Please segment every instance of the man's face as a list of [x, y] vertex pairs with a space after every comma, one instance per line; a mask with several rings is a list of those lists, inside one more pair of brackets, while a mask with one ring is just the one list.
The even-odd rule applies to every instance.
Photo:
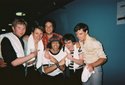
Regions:
[[45, 27], [45, 31], [48, 35], [49, 34], [53, 33], [53, 26], [51, 22], [46, 22]]
[[77, 31], [76, 34], [76, 35], [80, 42], [81, 40], [81, 42], [85, 41], [87, 33], [88, 32], [85, 32], [81, 29]]
[[22, 24], [17, 24], [14, 28], [13, 26], [13, 30], [14, 34], [15, 34], [19, 37], [21, 37], [25, 34], [26, 30], [26, 26]]
[[35, 29], [33, 33], [33, 36], [36, 41], [40, 41], [43, 35], [43, 33], [40, 29], [36, 28]]
[[67, 40], [69, 41], [64, 41], [65, 46], [70, 50], [71, 49], [72, 49], [74, 44], [73, 43], [71, 40]]
[[52, 44], [52, 49], [56, 51], [60, 50], [59, 49], [59, 45], [60, 47], [59, 41], [52, 41], [51, 46]]

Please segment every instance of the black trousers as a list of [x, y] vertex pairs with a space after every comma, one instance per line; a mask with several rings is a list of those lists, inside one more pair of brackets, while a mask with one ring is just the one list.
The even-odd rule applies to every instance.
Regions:
[[30, 66], [32, 67], [28, 67], [27, 70], [27, 74], [25, 78], [26, 83], [25, 81], [25, 83], [28, 85], [42, 85], [42, 81], [43, 83], [42, 78], [42, 77], [38, 70], [35, 70], [34, 66]]
[[50, 76], [46, 74], [43, 73], [42, 76], [43, 79], [44, 77], [43, 82], [44, 80], [44, 85], [66, 85], [65, 82], [64, 75], [61, 73], [55, 76]]
[[12, 69], [11, 69], [7, 67], [3, 68], [0, 68], [0, 84], [7, 85], [23, 85], [24, 81], [25, 83], [25, 79], [24, 72], [22, 70]]
[[69, 70], [69, 76], [66, 80], [66, 82], [70, 84], [71, 85], [82, 85], [81, 78], [81, 74], [83, 70], [81, 67], [81, 69], [75, 70], [75, 73], [74, 70]]

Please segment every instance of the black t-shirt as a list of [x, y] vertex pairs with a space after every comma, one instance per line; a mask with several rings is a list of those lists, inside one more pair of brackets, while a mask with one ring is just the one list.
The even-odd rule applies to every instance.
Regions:
[[5, 62], [7, 63], [7, 67], [5, 69], [4, 67], [4, 72], [7, 77], [10, 77], [10, 79], [15, 78], [13, 79], [21, 78], [19, 79], [24, 78], [24, 75], [25, 69], [23, 65], [24, 64], [22, 64], [18, 66], [14, 66], [16, 67], [12, 66], [11, 62], [15, 60], [17, 57], [16, 53], [12, 45], [11, 44], [10, 40], [8, 38], [4, 37], [1, 43], [1, 50], [2, 56]]

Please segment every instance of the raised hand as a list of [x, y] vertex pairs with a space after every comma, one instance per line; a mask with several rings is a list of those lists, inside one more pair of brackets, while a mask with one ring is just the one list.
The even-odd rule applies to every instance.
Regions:
[[45, 58], [50, 59], [50, 55], [48, 50], [46, 50], [44, 56], [45, 54]]
[[68, 53], [67, 58], [72, 61], [73, 59], [72, 55], [70, 53], [69, 55]]
[[37, 50], [32, 52], [31, 51], [30, 56], [34, 57], [38, 57], [37, 56], [39, 50]]

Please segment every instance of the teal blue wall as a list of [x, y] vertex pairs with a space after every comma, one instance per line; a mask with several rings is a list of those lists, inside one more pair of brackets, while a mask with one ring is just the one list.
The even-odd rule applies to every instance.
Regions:
[[84, 22], [88, 24], [90, 29], [90, 34], [95, 37], [102, 42], [103, 45], [108, 58], [108, 62], [103, 66], [104, 74], [104, 85], [125, 85], [125, 46], [125, 24], [119, 25], [115, 24], [117, 23], [116, 19], [117, 15], [117, 1], [115, 0], [74, 0], [73, 2], [55, 11], [47, 16], [48, 17], [50, 17], [56, 20], [57, 26], [56, 32], [57, 30], [57, 32], [62, 34], [62, 35], [66, 33], [74, 33], [73, 30], [74, 26], [78, 23], [80, 22]]

